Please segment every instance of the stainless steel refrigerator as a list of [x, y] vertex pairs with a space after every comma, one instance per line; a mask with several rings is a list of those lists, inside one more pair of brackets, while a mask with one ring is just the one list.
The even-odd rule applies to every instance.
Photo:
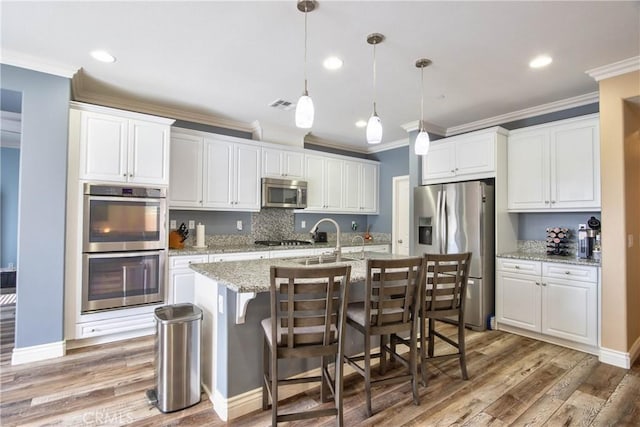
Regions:
[[414, 216], [415, 235], [414, 254], [434, 253], [439, 254], [471, 252], [472, 254], [465, 306], [465, 324], [475, 330], [486, 330], [487, 320], [494, 311], [494, 261], [495, 257], [494, 240], [494, 187], [493, 180], [483, 180], [454, 183], [419, 186], [414, 189]]

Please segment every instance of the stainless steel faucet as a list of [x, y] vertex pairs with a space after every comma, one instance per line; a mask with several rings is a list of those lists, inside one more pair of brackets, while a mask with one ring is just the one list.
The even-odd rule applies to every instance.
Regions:
[[330, 218], [321, 218], [311, 229], [309, 234], [314, 235], [317, 231], [318, 226], [323, 222], [328, 222], [332, 223], [335, 227], [337, 236], [336, 237], [336, 242], [335, 255], [337, 256], [341, 256], [341, 252], [340, 235], [341, 234], [339, 225], [336, 221]]

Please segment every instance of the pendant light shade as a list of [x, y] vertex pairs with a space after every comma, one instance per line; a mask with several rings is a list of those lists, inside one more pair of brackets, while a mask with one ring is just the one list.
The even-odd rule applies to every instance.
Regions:
[[366, 131], [366, 136], [368, 144], [379, 144], [382, 140], [382, 124], [380, 119], [378, 115], [374, 112], [369, 119], [367, 124]]
[[414, 151], [416, 155], [427, 155], [430, 147], [430, 139], [428, 134], [424, 127], [424, 123], [423, 119], [424, 113], [423, 109], [424, 105], [424, 68], [431, 65], [432, 61], [428, 59], [423, 58], [416, 61], [416, 67], [421, 68], [421, 113], [419, 123], [419, 133], [416, 138], [414, 146]]
[[416, 138], [414, 149], [416, 155], [427, 155], [430, 145], [430, 139], [428, 133], [424, 129], [421, 130]]
[[380, 43], [384, 40], [384, 35], [377, 33], [372, 33], [367, 38], [367, 42], [373, 45], [373, 88], [374, 92], [373, 101], [373, 112], [367, 123], [366, 134], [367, 142], [370, 144], [379, 144], [382, 140], [382, 134], [383, 132], [381, 120], [376, 111], [376, 45]]
[[305, 19], [304, 42], [304, 90], [296, 105], [295, 118], [296, 127], [306, 129], [308, 129], [312, 127], [314, 119], [314, 107], [313, 102], [308, 93], [307, 84], [307, 13], [313, 11], [316, 6], [315, 2], [312, 0], [298, 0], [297, 7], [299, 11], [304, 12]]
[[312, 127], [314, 118], [314, 107], [313, 102], [310, 96], [305, 92], [298, 100], [296, 107], [295, 115], [295, 119], [296, 127], [301, 128], [307, 129]]

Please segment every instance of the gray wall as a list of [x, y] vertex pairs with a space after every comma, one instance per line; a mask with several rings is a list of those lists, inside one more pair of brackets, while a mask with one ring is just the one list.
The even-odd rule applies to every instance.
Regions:
[[0, 248], [0, 267], [7, 268], [9, 264], [17, 265], [17, 241], [19, 174], [20, 150], [15, 148], [3, 148], [0, 148], [0, 198], [0, 239], [1, 243]]
[[70, 80], [65, 78], [0, 64], [1, 88], [22, 93], [22, 124], [18, 245], [17, 303], [15, 348], [26, 347], [63, 341], [65, 213], [68, 133], [68, 117], [70, 94]]
[[[169, 217], [170, 220], [176, 220], [178, 226], [183, 222], [188, 226], [188, 220], [194, 220], [195, 224], [202, 223], [205, 227], [205, 231], [206, 235], [225, 235], [236, 234], [241, 235], [250, 234], [251, 228], [251, 212], [204, 211], [176, 210], [170, 210]], [[236, 228], [236, 223], [239, 219], [243, 222], [243, 230], [239, 232]], [[195, 230], [190, 231], [195, 237]]]
[[520, 213], [518, 219], [519, 225], [518, 240], [546, 240], [546, 227], [567, 227], [570, 231], [570, 240], [577, 240], [577, 230], [579, 224], [587, 224], [587, 221], [593, 216], [600, 220], [601, 218], [600, 212], [585, 212], [545, 213]]
[[371, 159], [380, 161], [379, 194], [379, 215], [375, 216], [369, 216], [369, 223], [371, 226], [371, 231], [388, 233], [392, 233], [392, 209], [393, 177], [398, 176], [409, 175], [409, 146], [405, 146], [390, 150], [384, 151], [371, 155]]

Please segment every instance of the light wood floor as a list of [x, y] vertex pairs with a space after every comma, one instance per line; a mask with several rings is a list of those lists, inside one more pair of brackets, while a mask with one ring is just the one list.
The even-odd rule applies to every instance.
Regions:
[[[549, 344], [497, 331], [478, 333], [469, 331], [467, 335], [469, 381], [461, 381], [457, 361], [451, 360], [430, 366], [428, 387], [421, 387], [421, 406], [413, 406], [409, 384], [374, 389], [373, 417], [367, 419], [364, 414], [363, 386], [359, 376], [346, 379], [345, 402], [345, 426], [489, 426], [519, 425], [582, 426], [640, 426], [640, 362], [629, 371], [599, 363], [596, 357]], [[205, 395], [201, 404], [176, 413], [164, 414], [146, 404], [145, 391], [153, 387], [153, 337], [148, 337], [70, 351], [64, 358], [16, 366], [10, 366], [10, 355], [13, 344], [14, 306], [2, 306], [0, 310], [2, 318], [0, 372], [0, 422], [2, 426], [25, 425], [55, 425], [216, 426], [227, 425], [218, 419]], [[267, 426], [270, 422], [269, 412], [258, 411], [228, 423], [234, 426]], [[313, 391], [287, 400], [285, 408], [298, 409], [317, 405], [318, 393]], [[334, 425], [333, 417], [295, 423], [291, 425]]]

